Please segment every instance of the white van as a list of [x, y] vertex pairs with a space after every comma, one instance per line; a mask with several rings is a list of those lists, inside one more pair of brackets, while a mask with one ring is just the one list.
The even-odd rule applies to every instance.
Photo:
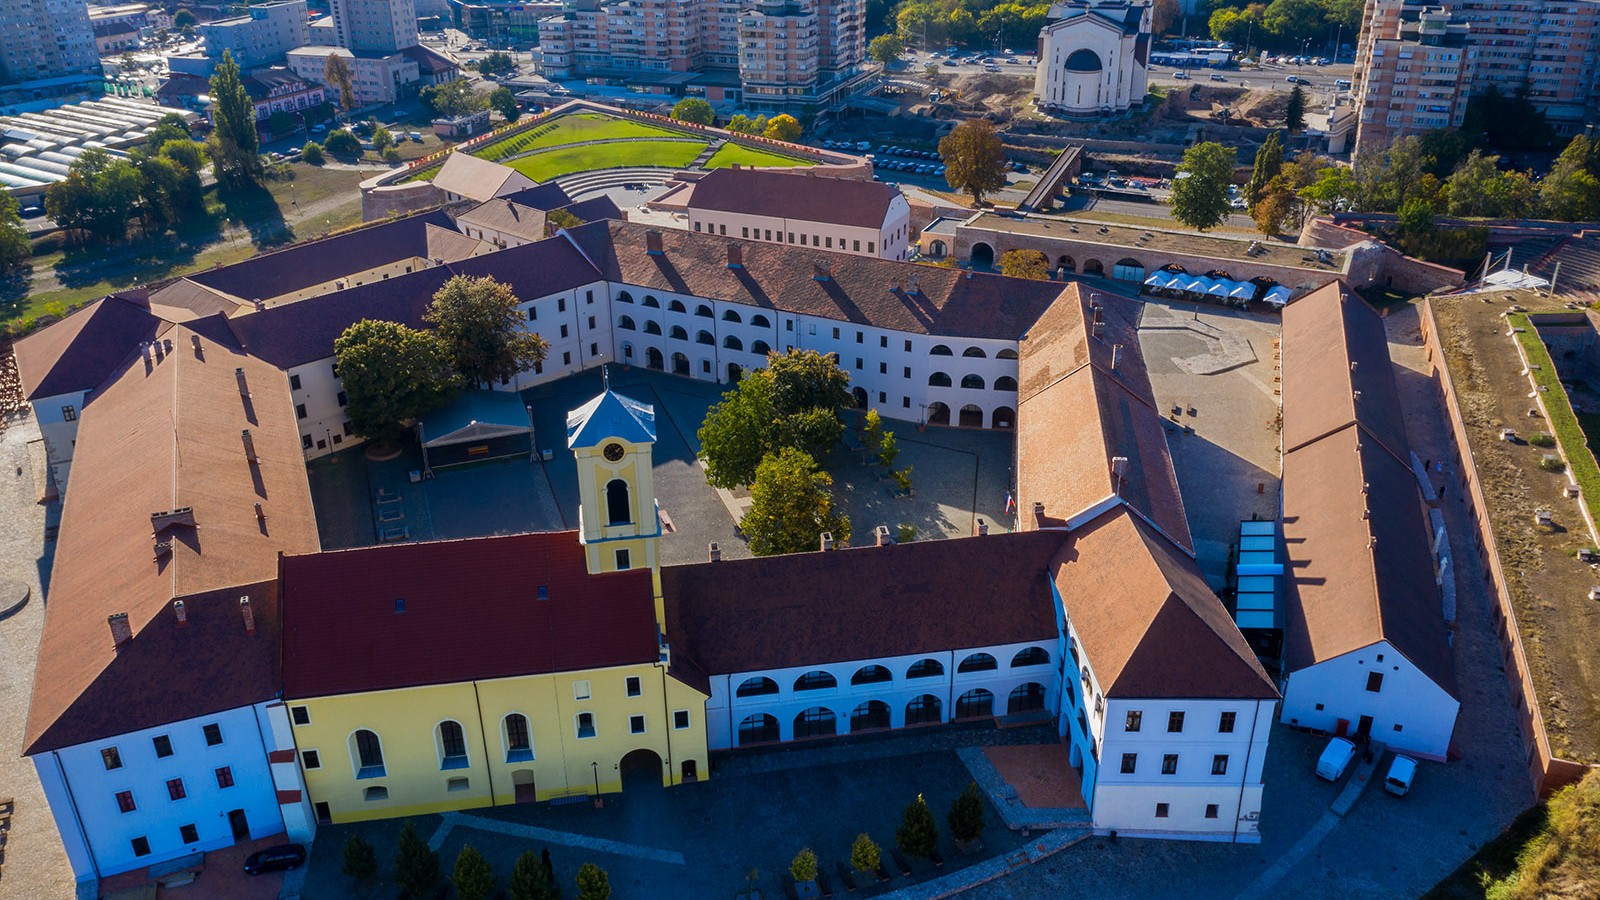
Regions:
[[1397, 754], [1392, 761], [1384, 782], [1384, 788], [1387, 792], [1399, 796], [1405, 796], [1409, 791], [1413, 782], [1417, 766], [1416, 760], [1410, 757]]
[[1349, 79], [1337, 79], [1334, 83], [1336, 90], [1347, 91], [1352, 88], [1352, 81]]
[[1356, 754], [1355, 745], [1345, 738], [1333, 737], [1317, 761], [1316, 775], [1323, 779], [1336, 782], [1342, 777]]

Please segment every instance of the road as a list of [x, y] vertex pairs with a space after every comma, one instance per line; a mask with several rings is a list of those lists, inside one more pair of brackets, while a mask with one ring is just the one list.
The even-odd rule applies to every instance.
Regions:
[[[1151, 66], [1150, 79], [1153, 84], [1170, 85], [1215, 83], [1210, 74], [1219, 74], [1229, 84], [1259, 89], [1289, 90], [1292, 86], [1286, 79], [1292, 75], [1307, 78], [1313, 91], [1332, 91], [1336, 80], [1352, 78], [1353, 65], [1345, 64], [1292, 66], [1269, 63], [1261, 67], [1218, 70], [1191, 70], [1189, 80], [1173, 78], [1177, 70], [1163, 66]], [[953, 65], [946, 58], [910, 51], [905, 54], [906, 68], [896, 75], [921, 77], [925, 66], [930, 62], [939, 66], [940, 72], [947, 75], [978, 74], [985, 71], [983, 64], [964, 62]], [[1011, 75], [1031, 79], [1036, 71], [1032, 55], [1018, 54], [1016, 63], [1007, 62], [1010, 57], [998, 55], [993, 57], [1001, 75]]]

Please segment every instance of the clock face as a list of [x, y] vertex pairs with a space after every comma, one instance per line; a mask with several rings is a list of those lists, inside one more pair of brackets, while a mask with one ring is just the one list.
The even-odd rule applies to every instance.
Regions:
[[621, 460], [625, 453], [624, 447], [618, 443], [609, 443], [603, 449], [603, 455], [606, 460], [612, 462], [616, 462]]

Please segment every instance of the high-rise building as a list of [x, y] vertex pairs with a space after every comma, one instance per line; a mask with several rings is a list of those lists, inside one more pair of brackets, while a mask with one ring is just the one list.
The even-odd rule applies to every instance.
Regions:
[[1593, 0], [1464, 0], [1437, 5], [1414, 0], [1372, 0], [1366, 7], [1357, 55], [1355, 95], [1358, 117], [1355, 153], [1379, 152], [1404, 135], [1463, 124], [1469, 98], [1493, 87], [1508, 97], [1524, 93], [1560, 135], [1577, 134], [1594, 116], [1600, 96], [1596, 83], [1597, 57], [1600, 53], [1600, 3]]
[[85, 3], [81, 0], [4, 0], [0, 5], [0, 86], [74, 75], [97, 75], [101, 71], [95, 39]]
[[338, 45], [358, 53], [365, 52], [392, 53], [419, 45], [416, 8], [414, 0], [332, 0], [332, 14]]

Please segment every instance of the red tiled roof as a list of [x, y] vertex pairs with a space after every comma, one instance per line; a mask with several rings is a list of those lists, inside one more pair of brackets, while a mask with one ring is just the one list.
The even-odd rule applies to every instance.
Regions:
[[1282, 390], [1286, 411], [1283, 424], [1283, 446], [1287, 452], [1357, 421], [1392, 452], [1403, 453], [1408, 444], [1383, 318], [1363, 299], [1337, 280], [1285, 306], [1282, 316]]
[[93, 389], [99, 385], [136, 352], [140, 343], [152, 340], [163, 323], [151, 311], [142, 294], [114, 294], [89, 304], [57, 323], [15, 343], [15, 357], [26, 396], [30, 399]]
[[891, 202], [900, 194], [896, 188], [879, 182], [828, 177], [811, 168], [756, 169], [727, 167], [707, 172], [694, 182], [687, 204], [689, 209], [734, 213], [876, 229], [883, 227]]
[[[394, 545], [284, 557], [281, 584], [284, 595], [283, 681], [285, 697], [301, 698], [655, 662], [659, 656], [650, 570], [590, 575], [577, 533], [568, 531]], [[548, 599], [537, 599], [540, 587], [547, 589]]]

